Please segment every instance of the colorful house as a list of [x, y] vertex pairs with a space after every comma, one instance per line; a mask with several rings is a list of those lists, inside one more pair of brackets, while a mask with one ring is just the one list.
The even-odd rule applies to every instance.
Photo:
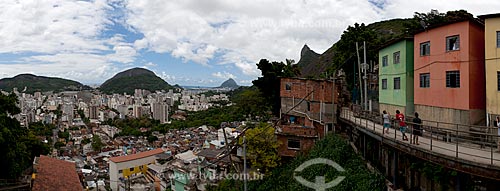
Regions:
[[413, 92], [414, 88], [413, 83], [414, 83], [413, 66], [414, 58], [413, 47], [414, 45], [413, 38], [403, 38], [388, 43], [379, 50], [379, 107], [381, 112], [385, 110], [394, 115], [396, 110], [398, 110], [407, 115], [412, 115], [414, 111], [414, 105]]
[[492, 14], [488, 15], [483, 15], [478, 17], [484, 20], [485, 29], [484, 33], [485, 43], [485, 58], [486, 80], [486, 112], [487, 112], [490, 124], [498, 116], [500, 116], [500, 50], [500, 14]]
[[484, 25], [474, 19], [451, 23], [435, 27], [428, 28], [424, 31], [419, 33], [414, 36], [414, 98], [415, 110], [420, 113], [422, 119], [435, 121], [464, 124], [479, 125], [485, 123], [485, 84], [484, 47]]

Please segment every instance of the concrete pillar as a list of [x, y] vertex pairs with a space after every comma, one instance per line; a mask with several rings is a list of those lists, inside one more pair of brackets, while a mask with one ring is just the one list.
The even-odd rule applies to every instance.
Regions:
[[392, 155], [392, 167], [393, 181], [392, 181], [396, 190], [399, 187], [398, 180], [399, 182], [398, 177], [399, 172], [398, 169], [398, 156], [397, 151], [394, 151]]
[[389, 153], [387, 149], [384, 149], [384, 155], [383, 159], [384, 157], [385, 169], [385, 175], [388, 176], [390, 175], [389, 157]]
[[363, 156], [366, 160], [366, 145], [367, 147], [366, 142], [366, 134], [363, 134]]

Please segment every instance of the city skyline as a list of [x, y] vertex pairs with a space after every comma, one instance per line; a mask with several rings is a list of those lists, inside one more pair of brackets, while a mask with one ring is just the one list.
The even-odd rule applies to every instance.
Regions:
[[0, 38], [4, 39], [0, 44], [0, 78], [12, 77], [22, 73], [65, 78], [91, 85], [100, 84], [117, 73], [135, 67], [147, 68], [171, 84], [198, 86], [217, 86], [229, 78], [233, 78], [239, 85], [251, 85], [251, 81], [261, 75], [255, 64], [262, 58], [283, 62], [288, 58], [298, 61], [300, 57], [300, 49], [305, 44], [318, 53], [322, 53], [338, 40], [345, 29], [357, 22], [366, 24], [394, 18], [409, 18], [416, 12], [429, 12], [432, 8], [442, 12], [463, 9], [475, 15], [494, 13], [500, 2], [492, 1], [446, 1], [450, 2], [385, 0], [327, 1], [266, 2], [220, 1], [203, 2], [189, 1], [171, 1], [158, 3], [153, 1], [77, 1], [63, 1], [5, 2], [0, 3]]

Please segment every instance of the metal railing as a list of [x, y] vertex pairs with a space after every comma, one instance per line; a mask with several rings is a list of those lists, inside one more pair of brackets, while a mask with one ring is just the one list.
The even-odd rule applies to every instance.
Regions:
[[[497, 142], [500, 137], [496, 133], [494, 128], [482, 126], [465, 125], [423, 120], [421, 124], [417, 124], [409, 121], [405, 121], [407, 127], [405, 133], [408, 138], [408, 142], [418, 147], [449, 156], [466, 160], [473, 161], [485, 164], [500, 166], [500, 154], [498, 151]], [[351, 108], [342, 108], [341, 118], [347, 119], [360, 127], [393, 140], [398, 141], [402, 140], [402, 134], [397, 120], [391, 119], [391, 124], [389, 130], [389, 134], [386, 134], [383, 125], [383, 119], [380, 114], [361, 110], [355, 106]], [[415, 145], [413, 141], [415, 135], [414, 128], [416, 125], [420, 125], [421, 129], [421, 136], [419, 136], [419, 145]]]

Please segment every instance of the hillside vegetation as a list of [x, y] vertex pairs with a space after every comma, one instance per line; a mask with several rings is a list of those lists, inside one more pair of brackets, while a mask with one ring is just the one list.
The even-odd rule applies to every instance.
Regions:
[[174, 88], [152, 72], [146, 69], [140, 68], [134, 68], [119, 73], [110, 79], [109, 79], [102, 84], [99, 89], [103, 92], [107, 94], [111, 94], [115, 93], [119, 94], [126, 93], [133, 96], [135, 89], [141, 89], [148, 90], [153, 92], [157, 90], [166, 90]]
[[[385, 186], [384, 178], [380, 175], [369, 171], [361, 157], [357, 155], [347, 141], [338, 135], [329, 135], [316, 143], [316, 144], [307, 156], [299, 156], [292, 161], [274, 169], [271, 175], [266, 177], [262, 180], [250, 181], [248, 185], [248, 190], [267, 191], [295, 190], [299, 191], [302, 190], [307, 191], [312, 189], [302, 185], [294, 179], [294, 176], [300, 176], [309, 181], [314, 182], [316, 176], [325, 176], [325, 182], [329, 182], [339, 176], [345, 176], [345, 179], [338, 185], [330, 190], [344, 190], [349, 191], [353, 190], [360, 191], [371, 191], [384, 190]], [[317, 164], [304, 169], [302, 172], [296, 174], [295, 169], [305, 162], [317, 158], [323, 158], [331, 160], [337, 163], [346, 170], [343, 172], [339, 172], [334, 168], [327, 165]], [[224, 180], [216, 187], [212, 187], [208, 189], [214, 191], [243, 190], [243, 182], [234, 180]]]
[[80, 83], [72, 80], [65, 79], [52, 77], [38, 76], [30, 74], [21, 74], [11, 78], [5, 78], [0, 80], [0, 89], [9, 92], [13, 90], [13, 88], [17, 88], [19, 92], [23, 92], [26, 87], [25, 93], [29, 93], [31, 94], [38, 91], [43, 92], [51, 91], [58, 92], [68, 90], [78, 90], [91, 89], [91, 88]]

